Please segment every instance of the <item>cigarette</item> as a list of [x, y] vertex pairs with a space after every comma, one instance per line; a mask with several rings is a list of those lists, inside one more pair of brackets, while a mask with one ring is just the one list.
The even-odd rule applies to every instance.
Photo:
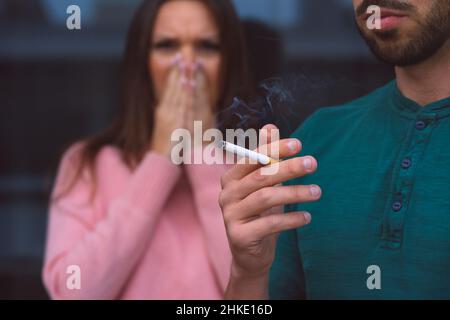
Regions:
[[262, 165], [268, 165], [277, 163], [280, 162], [268, 156], [239, 146], [225, 141], [221, 141], [220, 145], [219, 145], [221, 149], [239, 156], [247, 158], [257, 162]]

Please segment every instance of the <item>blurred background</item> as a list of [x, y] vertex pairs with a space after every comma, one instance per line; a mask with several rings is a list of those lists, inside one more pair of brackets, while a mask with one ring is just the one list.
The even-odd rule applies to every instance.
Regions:
[[[76, 140], [98, 131], [108, 124], [118, 107], [119, 70], [127, 28], [140, 0], [0, 0], [0, 299], [46, 299], [47, 295], [42, 285], [40, 276], [44, 249], [49, 194], [60, 157], [65, 148]], [[366, 94], [393, 78], [393, 69], [376, 61], [357, 32], [354, 20], [351, 0], [233, 0], [245, 25], [254, 77], [257, 81], [279, 76], [297, 80], [295, 93], [297, 119], [293, 120], [292, 127], [296, 127], [317, 108], [339, 104]], [[66, 26], [66, 8], [72, 4], [80, 5], [82, 30], [69, 31]]]

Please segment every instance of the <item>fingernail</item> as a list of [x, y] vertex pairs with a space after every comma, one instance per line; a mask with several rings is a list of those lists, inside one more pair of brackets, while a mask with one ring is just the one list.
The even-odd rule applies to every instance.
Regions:
[[310, 171], [313, 169], [313, 164], [312, 159], [308, 157], [303, 160], [303, 165], [305, 170]]
[[293, 140], [288, 143], [288, 147], [292, 153], [293, 152], [294, 152], [298, 150], [299, 145], [299, 141], [297, 140]]
[[310, 189], [310, 193], [312, 197], [317, 198], [321, 195], [321, 191], [320, 187], [316, 186], [311, 186]]
[[303, 213], [305, 220], [306, 224], [310, 224], [310, 223], [312, 219], [311, 214], [307, 212], [305, 212]]

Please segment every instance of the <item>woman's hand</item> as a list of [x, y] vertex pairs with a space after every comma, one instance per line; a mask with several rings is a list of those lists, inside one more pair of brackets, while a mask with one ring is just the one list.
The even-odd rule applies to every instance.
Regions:
[[186, 84], [187, 80], [186, 75], [186, 66], [178, 61], [171, 70], [164, 93], [159, 104], [156, 108], [155, 113], [154, 127], [152, 136], [151, 149], [156, 152], [170, 157], [172, 146], [171, 136], [176, 129], [185, 128], [186, 119], [188, 110], [192, 109], [193, 103], [193, 98], [191, 90], [189, 90]]
[[[209, 84], [201, 63], [197, 62], [194, 68], [193, 79], [193, 87], [195, 99], [192, 116], [194, 121], [201, 121], [203, 130], [204, 131], [215, 127], [214, 106], [211, 106], [210, 97], [210, 89]], [[190, 124], [193, 125], [193, 122]]]
[[192, 64], [187, 64], [181, 61], [177, 61], [169, 76], [166, 89], [160, 103], [157, 107], [155, 113], [155, 122], [151, 146], [151, 150], [170, 157], [173, 144], [171, 140], [172, 133], [177, 129], [186, 129], [190, 131], [192, 138], [194, 133], [194, 121], [201, 121], [202, 125], [203, 131], [214, 127], [214, 116], [213, 111], [209, 103], [209, 88], [205, 74], [199, 62]]

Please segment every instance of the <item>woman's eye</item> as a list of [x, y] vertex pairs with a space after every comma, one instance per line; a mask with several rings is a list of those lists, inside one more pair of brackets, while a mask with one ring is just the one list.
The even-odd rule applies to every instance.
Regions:
[[220, 46], [219, 43], [211, 41], [200, 41], [197, 46], [199, 50], [204, 51], [202, 52], [213, 53], [217, 52], [220, 50]]
[[172, 50], [177, 49], [178, 45], [176, 41], [170, 40], [161, 40], [163, 41], [159, 41], [153, 44], [153, 48], [157, 50]]

